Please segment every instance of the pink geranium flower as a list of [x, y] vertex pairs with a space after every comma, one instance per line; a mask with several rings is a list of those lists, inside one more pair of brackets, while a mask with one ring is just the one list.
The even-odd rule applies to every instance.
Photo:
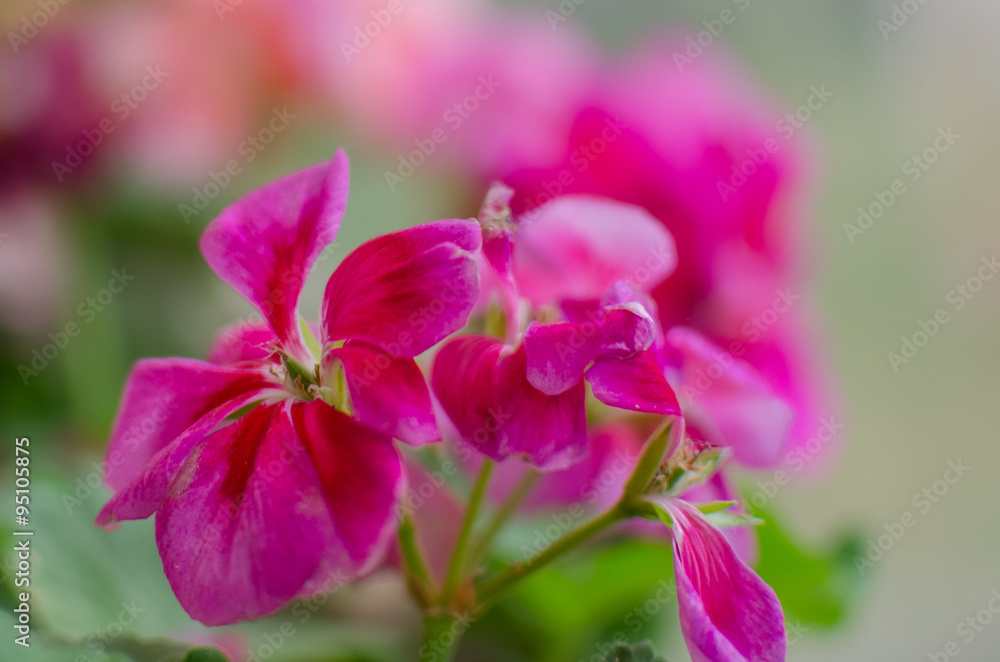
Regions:
[[318, 344], [298, 317], [298, 303], [304, 280], [323, 247], [333, 241], [345, 209], [348, 186], [348, 159], [340, 152], [330, 161], [288, 176], [239, 200], [209, 225], [201, 241], [202, 252], [215, 272], [256, 306], [268, 323], [230, 328], [212, 351], [213, 363], [177, 358], [143, 360], [136, 364], [126, 386], [110, 443], [108, 485], [117, 492], [96, 518], [100, 526], [156, 515], [156, 537], [165, 572], [178, 600], [191, 616], [208, 625], [226, 624], [271, 613], [296, 596], [329, 588], [329, 576], [353, 580], [377, 562], [392, 529], [394, 508], [402, 486], [400, 461], [392, 437], [414, 445], [439, 439], [426, 383], [413, 358], [465, 324], [479, 291], [474, 253], [480, 246], [480, 230], [473, 221], [439, 221], [373, 239], [347, 256], [328, 281], [321, 309]]
[[[662, 246], [670, 257], [674, 246], [668, 233], [648, 215], [633, 206], [588, 197], [556, 199], [528, 221], [513, 225], [506, 204], [512, 191], [501, 186], [491, 190], [479, 219], [483, 229], [483, 251], [504, 315], [504, 340], [484, 335], [465, 335], [449, 341], [436, 358], [432, 374], [432, 388], [464, 441], [496, 460], [515, 456], [545, 470], [562, 469], [580, 460], [587, 451], [584, 378], [591, 384], [596, 398], [612, 406], [666, 415], [679, 413], [676, 397], [649, 350], [656, 336], [656, 324], [642, 303], [643, 295], [624, 281], [641, 268], [646, 275], [651, 271], [641, 260], [650, 246]], [[520, 294], [525, 293], [532, 320], [522, 332]], [[660, 280], [670, 271], [670, 259], [653, 267]], [[618, 229], [613, 239], [607, 230], [612, 223]]]

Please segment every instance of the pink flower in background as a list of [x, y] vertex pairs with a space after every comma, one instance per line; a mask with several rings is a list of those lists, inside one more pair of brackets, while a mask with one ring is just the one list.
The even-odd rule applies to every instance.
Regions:
[[696, 507], [686, 501], [671, 497], [648, 497], [667, 513], [672, 521], [674, 568], [678, 595], [681, 629], [693, 662], [777, 662], [785, 659], [786, 645], [783, 612], [774, 591], [739, 558], [721, 531], [714, 527]]
[[96, 518], [99, 525], [156, 515], [157, 542], [166, 575], [180, 602], [192, 617], [213, 626], [270, 614], [296, 596], [325, 589], [325, 577], [355, 578], [378, 562], [394, 523], [394, 507], [403, 484], [401, 463], [391, 437], [415, 445], [439, 439], [426, 383], [413, 357], [464, 325], [479, 292], [474, 253], [480, 246], [480, 229], [471, 221], [439, 221], [373, 239], [348, 255], [329, 280], [323, 299], [318, 347], [304, 332], [297, 310], [303, 282], [323, 247], [334, 240], [347, 201], [347, 158], [340, 152], [331, 163], [314, 166], [269, 185], [235, 203], [210, 224], [201, 240], [202, 252], [216, 273], [258, 307], [268, 327], [243, 326], [227, 331], [227, 343], [212, 350], [216, 364], [187, 359], [147, 359], [136, 364], [126, 386], [109, 448], [107, 483], [117, 492]]
[[751, 366], [710, 343], [697, 332], [677, 325], [668, 332], [664, 348], [669, 379], [680, 394], [687, 422], [694, 425], [705, 439], [714, 446], [724, 446], [732, 449], [737, 462], [752, 468], [765, 468], [778, 464], [785, 450], [793, 414], [787, 402], [778, 396]]
[[[596, 398], [610, 405], [659, 415], [679, 413], [676, 398], [651, 354], [647, 353], [656, 336], [656, 324], [639, 301], [642, 295], [618, 280], [632, 275], [638, 245], [646, 246], [652, 232], [654, 245], [673, 247], [668, 233], [632, 206], [585, 198], [558, 200], [545, 207], [529, 225], [514, 224], [504, 216], [504, 202], [510, 191], [500, 188], [491, 192], [480, 218], [484, 236], [484, 254], [504, 312], [505, 340], [479, 335], [459, 336], [445, 345], [435, 359], [431, 384], [442, 406], [464, 440], [495, 460], [515, 456], [546, 470], [562, 469], [582, 459], [587, 451], [584, 377], [593, 387]], [[542, 304], [559, 305], [564, 292], [589, 298], [603, 289], [607, 289], [600, 301], [565, 301], [580, 304], [562, 311], [561, 319], [530, 322], [522, 334], [517, 298], [523, 289], [534, 294], [532, 314], [550, 317], [559, 313], [555, 308], [543, 309]], [[529, 237], [529, 246], [547, 242], [551, 256], [528, 252], [530, 259], [519, 259], [522, 231]], [[607, 242], [605, 229], [614, 222], [620, 239]]]
[[[679, 72], [668, 39], [664, 45], [635, 52], [604, 69], [593, 67], [587, 93], [566, 104], [562, 116], [546, 118], [550, 145], [557, 135], [561, 149], [486, 152], [497, 155], [481, 174], [481, 183], [501, 179], [517, 191], [510, 202], [516, 216], [528, 218], [560, 196], [584, 194], [602, 196], [637, 206], [668, 228], [677, 245], [676, 262], [667, 278], [648, 284], [664, 330], [680, 324], [696, 329], [727, 352], [750, 363], [777, 394], [792, 406], [794, 417], [787, 447], [791, 453], [816, 433], [821, 419], [834, 411], [821, 362], [813, 310], [807, 300], [802, 277], [807, 258], [797, 193], [802, 189], [804, 175], [798, 137], [745, 81], [731, 63], [711, 54]], [[566, 249], [550, 242], [539, 251], [543, 259]], [[609, 238], [617, 236], [613, 225], [603, 230]], [[486, 146], [493, 137], [474, 135]]]

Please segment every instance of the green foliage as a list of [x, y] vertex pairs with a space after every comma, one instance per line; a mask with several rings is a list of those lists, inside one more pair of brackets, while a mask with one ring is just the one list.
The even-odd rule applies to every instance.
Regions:
[[228, 658], [217, 649], [208, 647], [201, 647], [189, 651], [183, 662], [228, 662]]
[[583, 659], [588, 662], [602, 660], [611, 642], [638, 636], [663, 636], [665, 628], [675, 610], [675, 592], [673, 583], [672, 552], [665, 538], [663, 542], [622, 539], [577, 550], [528, 578], [505, 600], [474, 625], [462, 646], [458, 659], [480, 662], [560, 662]]
[[847, 617], [858, 596], [862, 582], [851, 561], [861, 545], [857, 536], [845, 536], [825, 550], [816, 551], [804, 549], [785, 532], [771, 512], [765, 510], [757, 513], [766, 523], [756, 528], [760, 545], [760, 561], [756, 571], [777, 593], [789, 622], [826, 627], [837, 625]]
[[614, 645], [605, 658], [604, 662], [667, 662], [666, 658], [656, 655], [651, 644], [648, 641], [635, 644], [629, 644], [621, 642]]

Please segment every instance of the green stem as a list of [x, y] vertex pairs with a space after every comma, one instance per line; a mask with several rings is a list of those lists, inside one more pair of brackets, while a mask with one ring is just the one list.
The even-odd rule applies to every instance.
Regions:
[[450, 561], [442, 591], [440, 604], [447, 608], [452, 600], [465, 564], [466, 551], [475, 520], [483, 500], [488, 482], [494, 466], [494, 461], [485, 459], [475, 482]]
[[476, 565], [484, 558], [496, 536], [506, 523], [513, 515], [539, 479], [539, 473], [533, 469], [529, 468], [508, 497], [490, 520], [485, 530], [475, 543], [469, 556], [469, 565]]
[[492, 603], [517, 582], [546, 565], [617, 522], [629, 516], [628, 509], [619, 503], [601, 515], [555, 541], [543, 551], [525, 562], [512, 565], [498, 575], [482, 584], [477, 591], [481, 607]]
[[450, 662], [455, 654], [461, 633], [455, 631], [454, 627], [456, 620], [449, 613], [425, 613], [423, 623], [423, 639], [422, 644], [418, 652], [420, 660], [427, 660], [431, 662]]
[[415, 528], [409, 512], [404, 512], [398, 532], [398, 538], [402, 556], [407, 575], [407, 582], [417, 601], [423, 607], [428, 607], [433, 601], [432, 596], [434, 591], [433, 582], [428, 572], [416, 539]]

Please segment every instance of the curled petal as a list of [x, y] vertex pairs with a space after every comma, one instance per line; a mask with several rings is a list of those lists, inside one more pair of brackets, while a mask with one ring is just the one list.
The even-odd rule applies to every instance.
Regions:
[[159, 508], [167, 494], [171, 483], [190, 454], [232, 412], [267, 397], [268, 391], [256, 391], [240, 396], [217, 407], [203, 416], [153, 457], [139, 475], [122, 489], [117, 491], [101, 510], [95, 521], [97, 525], [109, 529], [115, 527], [119, 521], [149, 518]]
[[694, 330], [675, 326], [667, 335], [668, 352], [674, 352], [674, 359], [678, 364], [678, 381], [675, 385], [685, 400], [685, 413], [713, 444], [731, 446], [736, 459], [743, 464], [754, 467], [770, 467], [778, 463], [785, 447], [792, 419], [792, 410], [749, 365], [713, 345]]
[[595, 398], [608, 405], [633, 411], [665, 415], [677, 415], [681, 413], [675, 393], [669, 384], [653, 353], [647, 350], [625, 359], [613, 358], [599, 359], [586, 373], [586, 379], [591, 385]]
[[673, 271], [677, 262], [674, 240], [662, 224], [640, 207], [595, 197], [568, 195], [559, 197], [520, 218], [514, 256], [515, 276], [522, 295], [536, 305], [554, 304], [566, 299], [599, 300], [610, 285], [619, 280], [626, 280], [647, 291], [659, 283]]
[[299, 326], [297, 307], [304, 281], [323, 248], [334, 240], [346, 206], [348, 186], [348, 162], [343, 152], [338, 152], [331, 162], [316, 165], [278, 180], [244, 197], [226, 209], [209, 225], [201, 239], [201, 249], [209, 264], [218, 275], [254, 304], [264, 316], [286, 351], [300, 358], [308, 356]]
[[432, 386], [442, 406], [466, 442], [494, 459], [517, 457], [545, 470], [564, 468], [579, 460], [586, 453], [585, 389], [582, 380], [558, 395], [547, 395], [531, 385], [526, 375], [527, 362], [523, 346], [505, 355], [502, 343], [496, 339], [479, 336], [463, 336], [450, 341], [437, 355], [432, 373]]
[[681, 628], [693, 662], [779, 662], [785, 660], [786, 642], [782, 609], [774, 591], [740, 559], [722, 533], [708, 522], [697, 508], [686, 501], [669, 497], [659, 497], [656, 502], [669, 513], [673, 521], [673, 544]]
[[481, 242], [480, 227], [473, 221], [450, 220], [431, 223], [373, 238], [348, 255], [330, 278], [324, 295], [321, 325], [325, 341], [357, 339], [379, 346], [395, 356], [414, 357], [465, 325], [479, 294], [478, 268], [473, 252], [479, 249]]
[[532, 323], [525, 332], [523, 343], [527, 356], [527, 374], [531, 384], [544, 393], [552, 395], [560, 393], [578, 382], [587, 366], [596, 359], [604, 357], [627, 357], [650, 346], [654, 338], [655, 324], [642, 307], [634, 303], [622, 303], [602, 310], [589, 321], [576, 322]]
[[[108, 447], [106, 482], [114, 490], [122, 489], [138, 476], [157, 453], [210, 411], [247, 393], [272, 386], [267, 374], [258, 368], [221, 367], [193, 359], [170, 358], [166, 359], [147, 359], [137, 362], [128, 377]], [[238, 408], [234, 403], [226, 414]]]
[[362, 424], [389, 436], [414, 445], [440, 440], [441, 436], [434, 415], [430, 394], [423, 373], [412, 358], [397, 358], [372, 345], [352, 342], [342, 347], [329, 349], [324, 355], [322, 368], [325, 374], [336, 369], [338, 362], [343, 368], [354, 411]]

